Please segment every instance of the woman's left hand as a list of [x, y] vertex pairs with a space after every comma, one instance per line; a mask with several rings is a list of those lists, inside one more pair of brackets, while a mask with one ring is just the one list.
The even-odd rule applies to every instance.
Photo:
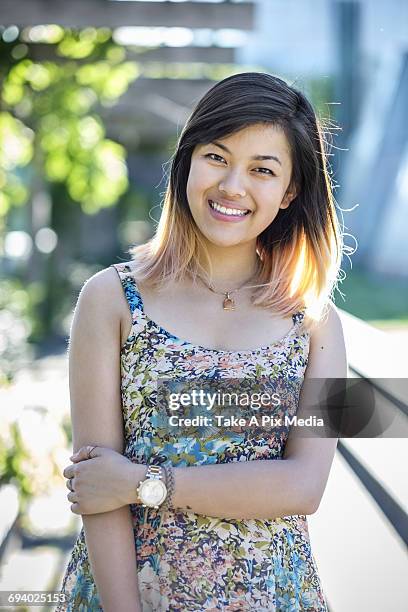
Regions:
[[[76, 514], [85, 515], [112, 511], [128, 504], [135, 503], [136, 489], [139, 483], [144, 477], [147, 467], [141, 464], [135, 464], [121, 454], [109, 448], [85, 446], [69, 458], [74, 462], [64, 469], [63, 474], [67, 481], [67, 487], [71, 490], [67, 497], [71, 503], [71, 511]], [[89, 451], [93, 448], [90, 459]]]

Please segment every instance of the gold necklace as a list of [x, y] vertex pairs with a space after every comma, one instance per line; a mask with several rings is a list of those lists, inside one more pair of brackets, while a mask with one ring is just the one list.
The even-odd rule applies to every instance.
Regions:
[[213, 286], [205, 281], [201, 276], [197, 274], [198, 278], [214, 293], [220, 295], [224, 295], [223, 305], [223, 309], [227, 311], [231, 311], [235, 310], [235, 301], [231, 295], [239, 291], [244, 288], [253, 288], [262, 286], [264, 285], [246, 285], [247, 280], [243, 285], [235, 289], [231, 290], [216, 291]]

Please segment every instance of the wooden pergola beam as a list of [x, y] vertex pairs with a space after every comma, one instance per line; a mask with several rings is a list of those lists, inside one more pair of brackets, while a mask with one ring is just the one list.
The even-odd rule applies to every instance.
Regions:
[[[125, 115], [140, 106], [145, 99], [151, 99], [151, 96], [157, 97], [158, 96], [165, 97], [181, 107], [192, 108], [195, 104], [215, 82], [208, 79], [182, 79], [150, 78], [140, 77], [130, 84], [129, 88], [121, 97], [116, 104], [108, 109], [110, 113], [114, 114]], [[149, 108], [149, 103], [147, 103], [145, 108]]]
[[122, 26], [154, 26], [219, 29], [224, 28], [232, 28], [249, 31], [253, 29], [254, 19], [254, 6], [253, 2], [234, 3], [226, 2], [220, 3], [198, 2], [143, 2], [135, 1], [119, 2], [111, 0], [59, 0], [2, 0], [0, 4], [0, 24], [5, 26], [13, 24], [22, 27], [46, 24], [58, 24], [65, 27], [81, 28], [90, 27], [107, 27], [114, 28]]
[[[126, 59], [133, 60], [143, 63], [148, 62], [164, 62], [169, 63], [176, 62], [185, 63], [189, 62], [206, 63], [234, 63], [234, 58], [235, 48], [215, 47], [217, 46], [205, 47], [196, 47], [192, 46], [180, 47], [174, 47], [163, 46], [155, 48], [140, 50], [139, 51], [131, 47], [125, 47], [126, 51]], [[57, 54], [57, 45], [52, 44], [28, 43], [29, 51], [29, 57], [35, 61], [51, 61], [60, 62], [67, 61], [68, 58], [62, 57]], [[84, 58], [83, 63], [88, 62], [87, 58]]]
[[210, 88], [215, 82], [210, 80], [202, 79], [149, 79], [141, 77], [131, 84], [130, 88], [113, 107], [100, 107], [99, 111], [104, 120], [107, 130], [108, 136], [118, 140], [130, 150], [134, 149], [140, 139], [153, 143], [163, 143], [170, 137], [174, 137], [179, 133], [190, 113], [193, 106]]

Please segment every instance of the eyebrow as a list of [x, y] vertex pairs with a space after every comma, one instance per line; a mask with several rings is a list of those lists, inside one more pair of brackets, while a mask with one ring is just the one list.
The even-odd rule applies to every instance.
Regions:
[[[280, 160], [277, 156], [273, 155], [255, 155], [249, 158], [252, 160], [256, 160], [259, 161], [270, 160], [275, 161], [281, 165], [282, 167], [282, 164]], [[231, 151], [224, 145], [216, 141], [211, 142], [207, 144], [212, 144], [220, 148], [230, 154], [231, 154]]]

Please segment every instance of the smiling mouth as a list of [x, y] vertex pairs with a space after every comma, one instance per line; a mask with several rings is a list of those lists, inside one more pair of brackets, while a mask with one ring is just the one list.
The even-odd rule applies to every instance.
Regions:
[[246, 210], [231, 208], [226, 207], [219, 204], [215, 201], [209, 199], [208, 202], [209, 206], [215, 211], [220, 214], [230, 217], [240, 218], [246, 216], [252, 212], [246, 208]]

